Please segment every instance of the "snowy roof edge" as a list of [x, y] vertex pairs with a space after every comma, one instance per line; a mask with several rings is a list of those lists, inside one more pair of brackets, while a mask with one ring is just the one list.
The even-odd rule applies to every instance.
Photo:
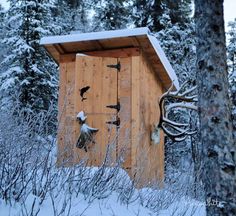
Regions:
[[177, 76], [165, 54], [158, 41], [154, 36], [148, 35], [147, 35], [149, 39], [161, 61], [167, 72], [173, 83], [177, 90], [178, 88], [179, 90], [179, 82]]
[[165, 54], [158, 41], [155, 37], [150, 34], [151, 33], [148, 27], [141, 27], [139, 28], [129, 29], [115, 30], [96, 32], [86, 33], [66, 35], [54, 36], [43, 37], [40, 41], [40, 45], [45, 45], [63, 43], [79, 42], [93, 40], [107, 39], [123, 37], [139, 36], [143, 35], [147, 36], [154, 49], [156, 53], [163, 65], [168, 75], [172, 81], [176, 89], [179, 89], [179, 83], [176, 74], [168, 60]]
[[92, 40], [106, 39], [122, 37], [137, 36], [144, 35], [148, 35], [150, 32], [149, 28], [145, 27], [140, 27], [142, 28], [126, 29], [118, 30], [114, 30], [98, 32], [85, 33], [77, 34], [64, 35], [56, 36], [52, 36], [44, 37], [40, 40], [40, 44], [43, 45], [52, 44], [63, 43], [76, 42]]

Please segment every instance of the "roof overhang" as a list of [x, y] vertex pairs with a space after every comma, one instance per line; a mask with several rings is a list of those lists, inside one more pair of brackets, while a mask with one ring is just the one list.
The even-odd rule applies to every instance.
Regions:
[[177, 77], [164, 52], [160, 46], [158, 41], [155, 37], [151, 35], [148, 28], [144, 27], [145, 28], [140, 28], [108, 31], [87, 33], [75, 33], [68, 35], [55, 36], [43, 37], [39, 43], [44, 46], [57, 63], [59, 63], [60, 55], [81, 53], [93, 51], [110, 50], [114, 49], [125, 48], [140, 47], [147, 56], [151, 65], [166, 88], [168, 88], [171, 84], [173, 82], [176, 89], [180, 88], [179, 87], [179, 83]]

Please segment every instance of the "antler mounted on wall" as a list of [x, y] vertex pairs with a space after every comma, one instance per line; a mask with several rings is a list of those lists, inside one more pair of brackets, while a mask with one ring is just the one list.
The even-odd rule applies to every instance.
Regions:
[[182, 123], [174, 121], [173, 121], [168, 118], [170, 113], [174, 110], [179, 110], [184, 108], [186, 109], [197, 110], [197, 106], [195, 104], [197, 101], [197, 94], [195, 93], [197, 88], [194, 81], [189, 80], [185, 82], [184, 82], [180, 89], [176, 91], [172, 91], [174, 86], [173, 87], [173, 83], [166, 93], [164, 93], [161, 97], [159, 102], [160, 112], [160, 116], [159, 123], [157, 127], [162, 129], [168, 137], [172, 139], [173, 141], [178, 142], [182, 141], [189, 135], [196, 133], [196, 131], [191, 131], [189, 123]]

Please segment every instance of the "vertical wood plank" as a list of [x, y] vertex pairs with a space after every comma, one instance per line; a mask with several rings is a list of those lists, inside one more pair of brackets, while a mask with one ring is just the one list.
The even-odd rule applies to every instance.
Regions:
[[[80, 57], [82, 56], [77, 55], [76, 58], [75, 80], [75, 117], [79, 112], [84, 110], [84, 104], [80, 95], [80, 89], [85, 86], [84, 81], [84, 75], [83, 62], [83, 58]], [[78, 163], [82, 161], [86, 161], [88, 160], [88, 156], [85, 154], [84, 149], [75, 148], [74, 151], [74, 159], [75, 163]], [[77, 142], [78, 139], [80, 134], [80, 126], [78, 120], [76, 120], [75, 126], [75, 130], [76, 142]], [[75, 146], [76, 144], [75, 142]]]
[[60, 81], [59, 98], [58, 102], [59, 106], [59, 111], [58, 116], [59, 120], [58, 131], [58, 165], [65, 165], [67, 166], [72, 164], [73, 162], [73, 153], [74, 131], [74, 126], [73, 128], [74, 122], [73, 118], [74, 104], [74, 98], [73, 100], [74, 92], [74, 79], [73, 74], [75, 70], [75, 61], [63, 61], [60, 65]]
[[103, 64], [102, 85], [102, 113], [104, 113], [103, 118], [104, 129], [103, 136], [103, 144], [101, 150], [102, 155], [101, 156], [103, 161], [105, 159], [106, 153], [107, 151], [108, 155], [107, 154], [109, 162], [107, 163], [112, 163], [114, 164], [116, 160], [116, 153], [117, 137], [117, 133], [116, 126], [114, 125], [106, 124], [106, 122], [111, 121], [115, 121], [117, 116], [117, 110], [105, 107], [111, 105], [115, 105], [117, 104], [118, 96], [117, 81], [118, 83], [118, 72], [117, 70], [113, 68], [107, 67], [107, 65], [112, 65], [117, 64], [117, 58], [103, 58]]
[[59, 78], [59, 89], [58, 108], [58, 130], [57, 134], [58, 146], [57, 165], [59, 165], [60, 166], [63, 162], [63, 158], [64, 156], [62, 152], [64, 151], [65, 134], [64, 132], [65, 126], [66, 108], [66, 84], [67, 80], [66, 77], [66, 63], [60, 63]]
[[138, 154], [137, 160], [138, 164], [138, 173], [137, 178], [138, 184], [144, 184], [149, 181], [148, 180], [149, 176], [148, 177], [149, 168], [148, 164], [149, 162], [148, 147], [150, 144], [150, 140], [148, 132], [149, 123], [147, 119], [149, 115], [150, 110], [148, 110], [148, 99], [151, 89], [147, 82], [147, 71], [145, 59], [141, 56], [141, 62], [140, 81], [140, 85], [143, 87], [140, 87], [140, 138]]
[[[88, 80], [92, 80], [91, 91], [92, 96], [90, 100], [90, 103], [87, 105], [91, 107], [92, 108], [86, 107], [86, 110], [90, 110], [91, 114], [88, 114], [88, 122], [91, 126], [99, 129], [99, 131], [96, 136], [96, 142], [92, 147], [90, 151], [90, 157], [91, 161], [95, 166], [99, 166], [101, 164], [102, 158], [102, 153], [101, 151], [104, 144], [103, 140], [104, 138], [104, 128], [103, 128], [105, 125], [102, 120], [103, 119], [102, 108], [103, 107], [102, 100], [102, 83], [103, 69], [102, 58], [100, 57], [89, 57], [89, 64], [92, 65], [92, 74], [91, 72], [89, 77], [88, 75]], [[89, 73], [89, 70], [85, 72]]]
[[120, 100], [121, 108], [120, 112], [118, 113], [120, 120], [121, 124], [120, 125], [118, 141], [118, 153], [119, 155], [123, 155], [124, 159], [123, 167], [126, 168], [130, 169], [131, 167], [131, 57], [127, 58], [120, 58], [119, 60], [121, 65], [121, 69], [119, 73], [118, 74], [118, 100]]
[[66, 123], [65, 134], [66, 132], [65, 138], [66, 152], [68, 160], [68, 164], [73, 164], [74, 162], [73, 160], [75, 144], [75, 125], [76, 121], [74, 113], [75, 111], [75, 99], [74, 101], [75, 93], [75, 63], [74, 61], [72, 62], [68, 62], [67, 65], [67, 74], [66, 93]]
[[131, 75], [132, 79], [131, 88], [132, 95], [131, 96], [131, 126], [132, 124], [131, 131], [131, 158], [132, 176], [136, 176], [137, 168], [137, 153], [139, 145], [140, 139], [140, 91], [141, 85], [140, 87], [141, 82], [140, 77], [140, 63], [141, 59], [140, 56], [133, 56], [132, 59], [132, 68]]

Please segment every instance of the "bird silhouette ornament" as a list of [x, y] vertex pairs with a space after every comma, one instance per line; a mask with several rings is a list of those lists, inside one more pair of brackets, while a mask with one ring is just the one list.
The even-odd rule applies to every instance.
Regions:
[[76, 147], [82, 149], [83, 147], [86, 153], [88, 150], [88, 145], [91, 143], [95, 144], [94, 136], [97, 131], [98, 133], [98, 129], [90, 127], [85, 123], [87, 118], [84, 113], [83, 111], [80, 111], [77, 116], [80, 126], [81, 124], [80, 130], [80, 134], [78, 140], [76, 144]]

